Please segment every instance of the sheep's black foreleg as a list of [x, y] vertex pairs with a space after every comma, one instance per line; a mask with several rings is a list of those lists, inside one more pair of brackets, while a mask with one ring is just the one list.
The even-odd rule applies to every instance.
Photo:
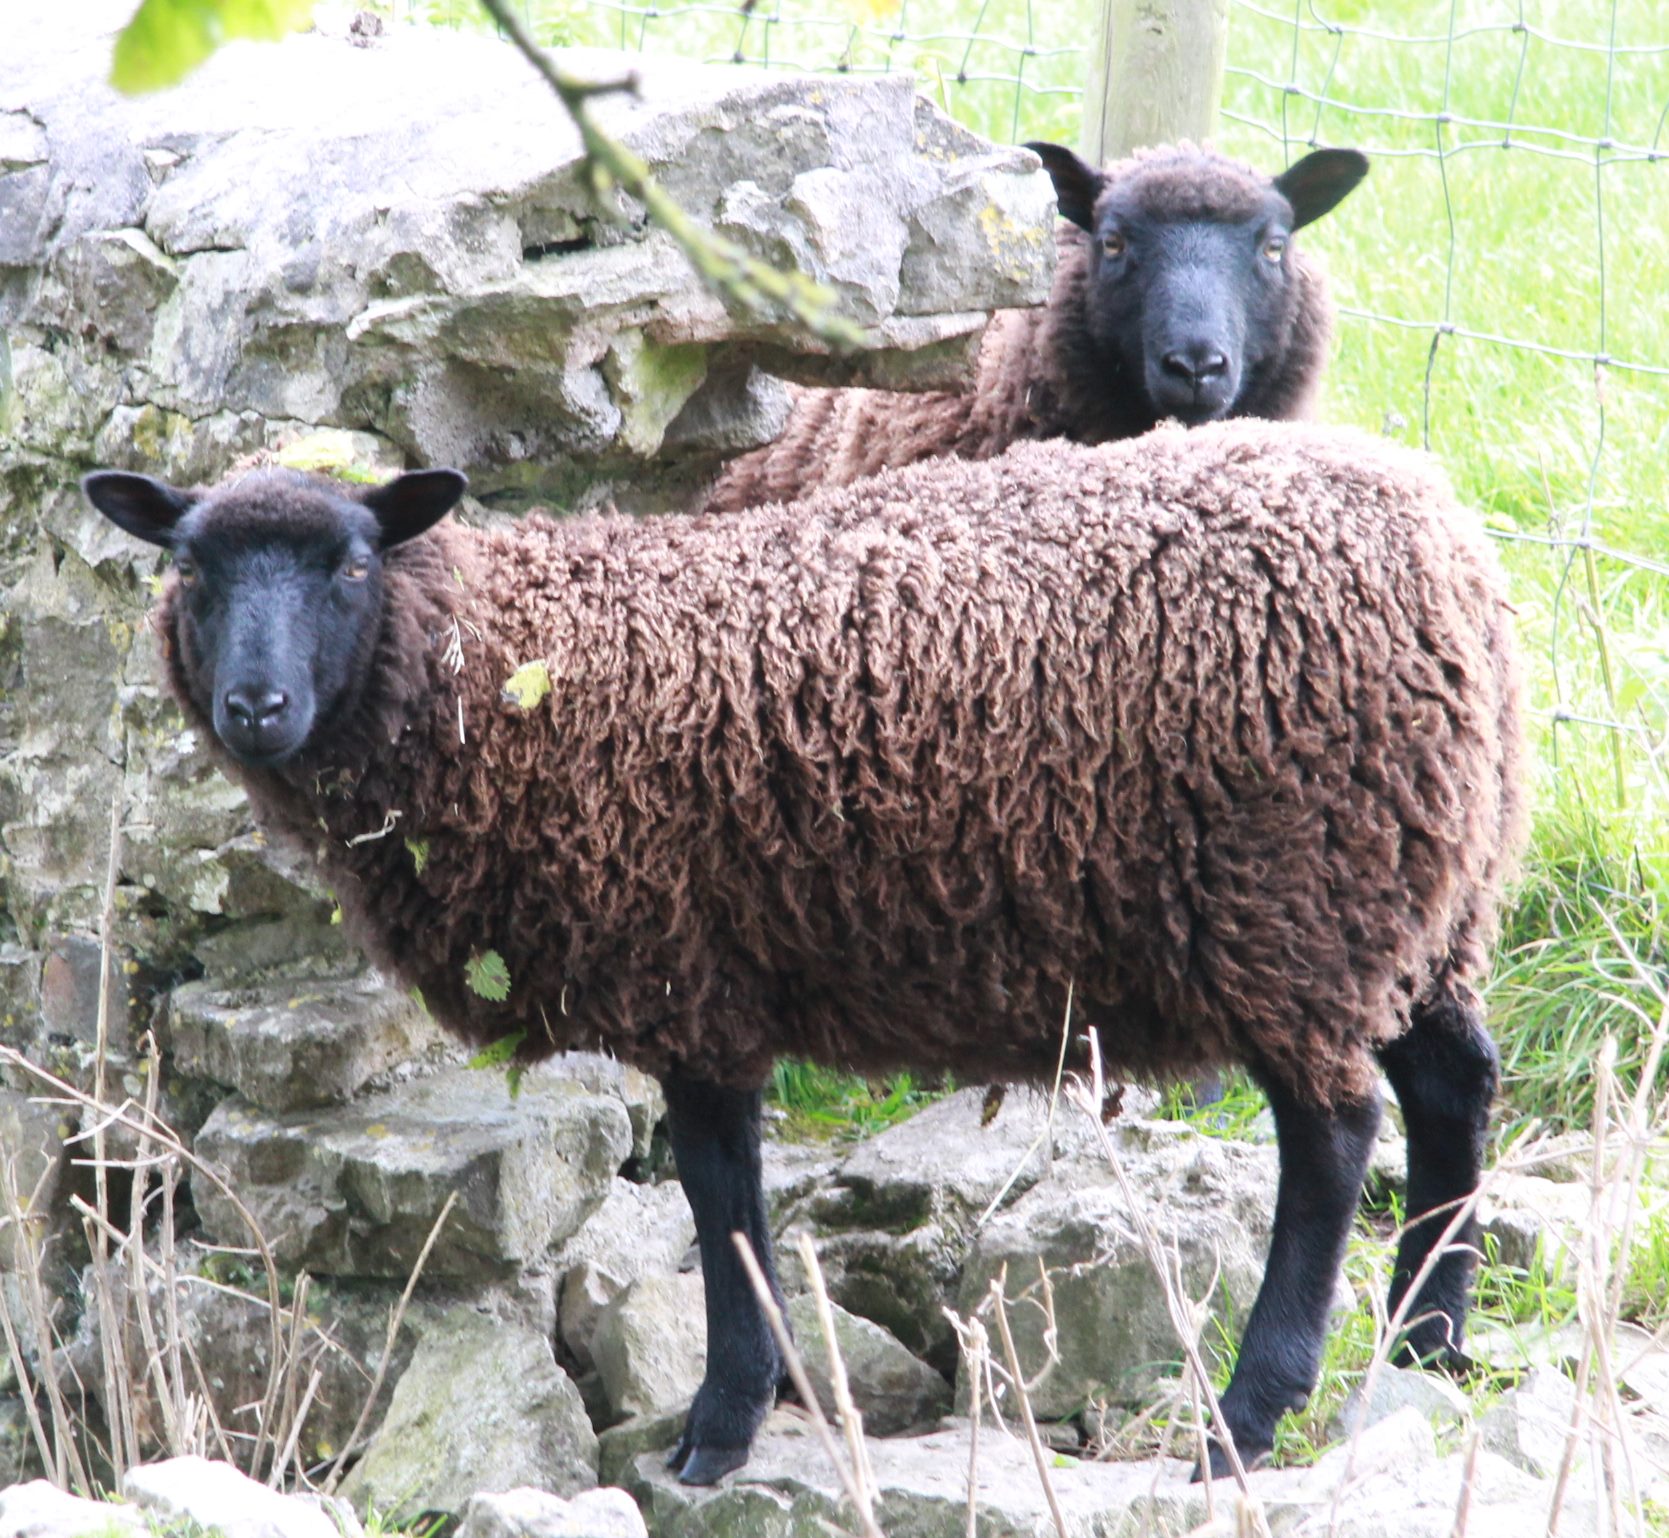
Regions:
[[[1408, 1157], [1407, 1221], [1399, 1246], [1389, 1297], [1393, 1314], [1463, 1202], [1476, 1190], [1481, 1174], [1490, 1108], [1499, 1080], [1498, 1055], [1471, 992], [1450, 986], [1414, 1010], [1410, 1031], [1381, 1050], [1379, 1057], [1398, 1099], [1406, 1129]], [[1464, 1366], [1464, 1329], [1478, 1241], [1476, 1221], [1469, 1218], [1452, 1238], [1407, 1312], [1403, 1341], [1396, 1360], [1404, 1366], [1419, 1360]]]
[[739, 1259], [732, 1234], [745, 1234], [780, 1303], [765, 1212], [760, 1141], [761, 1093], [725, 1089], [674, 1072], [665, 1078], [670, 1138], [678, 1172], [694, 1216], [704, 1278], [707, 1330], [707, 1369], [688, 1416], [683, 1436], [669, 1462], [686, 1484], [710, 1484], [745, 1463], [754, 1434], [773, 1401], [784, 1365], [759, 1303]]
[[[1275, 1115], [1280, 1168], [1273, 1232], [1263, 1283], [1244, 1333], [1234, 1375], [1220, 1402], [1223, 1420], [1245, 1466], [1252, 1467], [1272, 1451], [1276, 1423], [1284, 1412], [1305, 1405], [1319, 1371], [1331, 1302], [1381, 1115], [1379, 1097], [1327, 1111], [1308, 1106], [1272, 1078], [1265, 1085]], [[1226, 1475], [1230, 1466], [1221, 1447], [1209, 1449], [1213, 1477]]]

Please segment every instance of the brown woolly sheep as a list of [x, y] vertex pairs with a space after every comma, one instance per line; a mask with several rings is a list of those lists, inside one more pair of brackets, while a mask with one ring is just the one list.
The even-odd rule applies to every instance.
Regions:
[[929, 393], [820, 389], [797, 390], [790, 419], [778, 439], [729, 463], [706, 495], [702, 510], [721, 511], [799, 497], [893, 467], [937, 457], [989, 458], [1019, 440], [1062, 437], [1090, 444], [1139, 435], [1169, 416], [1191, 425], [1232, 416], [1290, 420], [1308, 415], [1324, 364], [1333, 316], [1322, 269], [1292, 242], [1292, 233], [1328, 212], [1367, 175], [1367, 157], [1350, 150], [1317, 150], [1272, 179], [1240, 162], [1187, 143], [1139, 152], [1100, 173], [1060, 146], [1033, 142], [1056, 186], [1062, 226], [1052, 298], [1041, 310], [1002, 312], [990, 323], [966, 391]]
[[[157, 617], [172, 687], [269, 827], [314, 849], [356, 935], [454, 1031], [477, 1043], [519, 1035], [523, 1057], [597, 1045], [664, 1078], [673, 1148], [696, 1219], [707, 1291], [709, 1364], [674, 1462], [687, 1482], [708, 1482], [743, 1462], [782, 1365], [728, 1238], [736, 1230], [770, 1263], [760, 1172], [760, 1089], [778, 1053], [873, 1070], [909, 1065], [1010, 1080], [1052, 1071], [1069, 989], [1114, 1069], [1145, 1076], [1244, 1062], [1272, 1099], [1282, 1161], [1269, 1262], [1216, 1433], [1255, 1461], [1314, 1383], [1333, 1286], [1380, 1116], [1377, 1068], [1391, 1076], [1408, 1127], [1410, 1227], [1397, 1254], [1393, 1303], [1428, 1256], [1453, 1204], [1475, 1188], [1497, 1064], [1473, 989], [1520, 818], [1518, 709], [1511, 638], [1492, 551], [1425, 459], [1355, 433], [1235, 422], [1102, 447], [1019, 445], [1000, 461], [926, 464], [794, 504], [700, 519], [534, 518], [483, 533], [438, 523], [465, 484], [454, 471], [414, 472], [373, 490], [269, 471], [195, 494], [128, 473], [90, 475], [86, 493], [115, 523], [175, 555]], [[1460, 1350], [1471, 1268], [1465, 1245], [1442, 1255], [1415, 1302], [1407, 1349], [1425, 1358]], [[509, 997], [496, 1004], [472, 992], [465, 973], [491, 950], [509, 964]]]

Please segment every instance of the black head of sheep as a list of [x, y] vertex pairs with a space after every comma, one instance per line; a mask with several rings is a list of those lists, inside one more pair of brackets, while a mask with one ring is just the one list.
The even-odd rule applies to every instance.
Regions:
[[427, 530], [455, 505], [468, 483], [456, 470], [416, 471], [359, 493], [340, 485], [327, 509], [319, 507], [318, 482], [272, 476], [263, 498], [241, 502], [261, 515], [242, 514], [234, 526], [216, 522], [213, 511], [239, 485], [236, 481], [202, 496], [142, 475], [105, 471], [89, 475], [83, 484], [90, 501], [127, 532], [170, 551], [180, 583], [178, 643], [189, 652], [196, 701], [226, 748], [247, 766], [272, 767], [295, 757], [315, 731], [352, 706], [382, 623], [382, 556], [385, 551]]
[[1060, 215], [1089, 234], [1085, 298], [1086, 342], [1103, 366], [1143, 385], [1155, 418], [1174, 417], [1191, 426], [1231, 415], [1263, 414], [1254, 399], [1266, 370], [1285, 356], [1299, 314], [1300, 286], [1292, 235], [1336, 206], [1367, 175], [1368, 159], [1355, 150], [1318, 149], [1270, 180], [1237, 163], [1184, 144], [1145, 153], [1104, 172], [1059, 145], [1032, 142], [1055, 184]]

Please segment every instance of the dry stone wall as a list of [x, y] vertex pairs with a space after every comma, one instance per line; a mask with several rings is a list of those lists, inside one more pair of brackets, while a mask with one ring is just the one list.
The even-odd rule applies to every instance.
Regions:
[[[652, 510], [777, 429], [786, 407], [778, 376], [932, 386], [958, 378], [993, 307], [1040, 303], [1050, 287], [1052, 188], [1029, 154], [981, 142], [916, 97], [910, 79], [802, 78], [580, 55], [569, 66], [601, 81], [636, 70], [640, 90], [599, 98], [595, 110], [696, 220], [827, 285], [874, 339], [866, 353], [838, 360], [787, 315], [746, 315], [713, 296], [675, 245], [620, 193], [593, 190], [574, 130], [543, 83], [497, 38], [416, 28], [228, 47], [174, 91], [124, 100], [105, 84], [114, 32], [133, 12], [125, 0], [8, 15], [0, 58], [0, 1043], [82, 1090], [91, 1088], [102, 993], [106, 996], [107, 1092], [157, 1104], [227, 1182], [191, 1181], [183, 1221], [203, 1245], [246, 1246], [249, 1211], [284, 1266], [314, 1275], [321, 1390], [304, 1457], [327, 1457], [350, 1432], [381, 1350], [377, 1329], [449, 1194], [458, 1197], [382, 1393], [386, 1402], [414, 1346], [444, 1356], [459, 1318], [484, 1310], [556, 1374], [558, 1284], [583, 1260], [563, 1360], [581, 1370], [598, 1315], [644, 1270], [580, 1235], [592, 1212], [650, 1166], [659, 1090], [622, 1065], [585, 1059], [530, 1076], [514, 1098], [499, 1075], [466, 1070], [414, 1001], [367, 972], [333, 921], [334, 899], [290, 853], [270, 847], [161, 689], [147, 613], [162, 561], [87, 510], [75, 485], [95, 465], [205, 482], [258, 455], [374, 476], [419, 464], [458, 465], [489, 512], [619, 501]], [[17, 1183], [34, 1201], [28, 1231], [0, 1228], [0, 1285], [12, 1285], [24, 1260], [44, 1260], [68, 1359], [101, 1379], [99, 1323], [77, 1303], [88, 1249], [68, 1199], [92, 1188], [68, 1150], [80, 1118], [34, 1102], [43, 1085], [16, 1062], [0, 1065], [0, 1134]], [[238, 1266], [188, 1247], [182, 1327], [208, 1355], [209, 1393], [234, 1430], [266, 1365], [261, 1313], [226, 1289]], [[8, 1361], [0, 1385], [0, 1483], [27, 1468], [31, 1442]], [[112, 872], [114, 956], [102, 967], [99, 922]], [[668, 1273], [686, 1245], [687, 1213], [673, 1222]]]
[[[418, 464], [456, 464], [490, 503], [571, 505], [688, 484], [725, 454], [764, 440], [781, 420], [780, 388], [757, 369], [929, 384], [954, 376], [993, 306], [1038, 303], [1048, 291], [1052, 192], [1029, 155], [980, 142], [915, 96], [908, 79], [809, 79], [643, 64], [640, 97], [604, 97], [596, 110], [694, 216], [766, 259], [795, 261], [875, 332], [875, 350], [842, 362], [789, 320], [735, 314], [703, 285], [682, 253], [616, 192], [599, 202], [582, 167], [577, 136], [542, 83], [497, 39], [419, 29], [394, 31], [363, 48], [325, 35], [230, 48], [176, 90], [130, 101], [104, 85], [112, 32], [131, 7], [98, 3], [11, 18], [0, 74], [0, 1024], [58, 1010], [53, 1035], [84, 1033], [88, 962], [115, 798], [125, 801], [122, 898], [131, 958], [167, 973], [198, 960], [213, 978], [340, 953], [319, 930], [329, 898], [261, 845], [241, 805], [157, 692], [153, 646], [141, 636], [158, 560], [91, 514], [74, 491], [77, 475], [96, 464], [138, 469], [186, 483], [218, 477], [242, 456], [305, 440], [304, 453], [373, 473]], [[617, 78], [623, 62], [607, 55], [570, 60], [581, 73]], [[237, 945], [212, 946], [229, 919], [244, 920]], [[55, 955], [72, 975], [55, 988], [42, 971]]]

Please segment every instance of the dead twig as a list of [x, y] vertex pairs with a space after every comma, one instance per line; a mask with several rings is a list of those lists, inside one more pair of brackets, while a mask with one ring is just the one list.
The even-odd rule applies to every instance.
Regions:
[[[1164, 1246], [1148, 1221], [1099, 1113], [1104, 1095], [1104, 1078], [1098, 1033], [1092, 1029], [1086, 1032], [1091, 1058], [1090, 1080], [1074, 1082], [1067, 1094], [1088, 1118], [1126, 1201], [1132, 1225], [1148, 1259], [1160, 1279], [1168, 1312], [1198, 1390], [1217, 1426], [1223, 1425], [1220, 1407], [1201, 1353], [1192, 1308], [1180, 1290], [1180, 1275], [1174, 1275]], [[1231, 1437], [1224, 1436], [1218, 1440], [1241, 1494], [1252, 1501], [1244, 1466]], [[1259, 1503], [1255, 1503], [1260, 1524], [1266, 1526]]]
[[823, 1412], [773, 1293], [746, 1236], [737, 1231], [730, 1235], [796, 1388], [802, 1399], [819, 1441], [837, 1473], [845, 1493], [853, 1506], [865, 1538], [883, 1538], [875, 1518], [869, 1491], [858, 1468], [851, 1466], [840, 1456], [839, 1447]]
[[[148, 1118], [141, 1107], [135, 1116], [131, 1100], [118, 1107], [109, 1107], [10, 1047], [0, 1046], [0, 1064], [11, 1064], [50, 1088], [56, 1101], [90, 1111], [107, 1125], [118, 1125], [138, 1136], [142, 1148], [147, 1141], [187, 1166], [227, 1200], [252, 1238], [266, 1276], [269, 1310], [269, 1360], [277, 1364], [283, 1357], [282, 1314], [278, 1269], [274, 1256], [252, 1213], [222, 1175], [195, 1154], [162, 1122]], [[260, 1413], [260, 1428], [256, 1431], [249, 1471], [255, 1477], [268, 1439], [266, 1429], [273, 1423], [273, 1409], [280, 1386], [275, 1374], [269, 1383]]]
[[328, 1468], [321, 1488], [326, 1495], [333, 1493], [348, 1455], [358, 1445], [381, 1389], [401, 1323], [427, 1259], [457, 1201], [458, 1193], [454, 1191], [448, 1194], [417, 1257], [402, 1293], [391, 1314], [382, 1352], [368, 1392], [351, 1431]]
[[[0, 1326], [23, 1396], [27, 1416], [43, 1463], [57, 1488], [91, 1493], [91, 1486], [74, 1440], [71, 1418], [61, 1390], [54, 1348], [49, 1306], [40, 1272], [41, 1251], [24, 1247], [25, 1263], [19, 1273], [21, 1302], [38, 1349], [38, 1385], [46, 1395], [52, 1428], [50, 1436], [42, 1421], [33, 1391], [28, 1361], [4, 1289], [0, 1289]], [[35, 1215], [48, 1174], [44, 1170], [26, 1205], [17, 1192], [12, 1161], [0, 1157], [0, 1209], [21, 1236], [40, 1220]]]
[[991, 1283], [989, 1294], [1003, 1347], [1005, 1361], [1016, 1389], [1022, 1421], [1038, 1477], [1059, 1538], [1068, 1538], [1067, 1528], [1048, 1470], [1048, 1462], [1035, 1421], [1008, 1321], [1004, 1291], [1007, 1266]]
[[831, 1381], [831, 1391], [843, 1430], [851, 1464], [869, 1510], [873, 1512], [874, 1480], [863, 1432], [862, 1418], [852, 1398], [845, 1366], [836, 1337], [834, 1321], [824, 1279], [810, 1234], [802, 1231], [798, 1238], [798, 1249], [809, 1281], [826, 1347]]

